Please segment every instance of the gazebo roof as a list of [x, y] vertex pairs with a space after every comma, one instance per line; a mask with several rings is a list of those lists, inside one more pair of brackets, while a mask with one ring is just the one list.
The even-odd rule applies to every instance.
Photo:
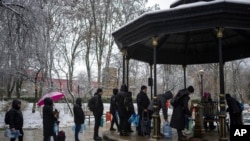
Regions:
[[157, 37], [158, 41], [157, 52], [157, 64], [193, 64], [214, 63], [218, 62], [218, 40], [216, 30], [219, 26], [223, 28], [222, 46], [223, 58], [224, 61], [230, 61], [250, 57], [250, 2], [246, 0], [214, 0], [216, 1], [204, 2], [199, 2], [182, 5], [174, 8], [146, 13], [134, 20], [121, 27], [112, 34], [120, 50], [126, 49], [129, 58], [153, 64], [153, 54], [152, 37]]

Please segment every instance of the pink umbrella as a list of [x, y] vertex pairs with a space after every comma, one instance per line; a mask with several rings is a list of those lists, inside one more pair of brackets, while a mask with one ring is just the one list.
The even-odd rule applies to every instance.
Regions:
[[49, 97], [53, 100], [51, 101], [55, 101], [53, 102], [60, 100], [63, 96], [64, 98], [64, 94], [61, 92], [52, 92], [45, 94], [37, 103], [38, 106], [40, 106], [44, 105], [44, 99], [47, 97]]

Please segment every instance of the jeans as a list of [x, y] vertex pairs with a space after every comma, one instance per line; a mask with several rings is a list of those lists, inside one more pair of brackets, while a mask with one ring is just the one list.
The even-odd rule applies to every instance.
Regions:
[[79, 140], [78, 136], [81, 129], [81, 124], [76, 124], [75, 127], [75, 141], [79, 141]]

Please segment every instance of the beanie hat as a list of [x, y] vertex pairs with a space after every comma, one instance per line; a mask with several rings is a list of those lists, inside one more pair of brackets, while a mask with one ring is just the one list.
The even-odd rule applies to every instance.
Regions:
[[120, 90], [126, 92], [128, 92], [128, 88], [127, 85], [123, 84], [122, 83]]
[[194, 90], [193, 86], [190, 86], [187, 88], [189, 92], [193, 93], [194, 91]]
[[113, 93], [115, 96], [118, 92], [118, 89], [116, 88], [113, 89]]
[[102, 92], [103, 92], [101, 88], [98, 88], [97, 91], [97, 93]]
[[141, 90], [147, 89], [148, 88], [144, 85], [142, 85], [141, 88]]

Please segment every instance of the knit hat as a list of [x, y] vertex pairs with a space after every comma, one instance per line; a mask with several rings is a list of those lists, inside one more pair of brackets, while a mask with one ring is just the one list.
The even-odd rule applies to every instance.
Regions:
[[98, 88], [97, 91], [97, 93], [102, 92], [103, 92], [101, 88]]
[[126, 84], [122, 84], [120, 90], [121, 91], [128, 92], [128, 88]]
[[115, 96], [118, 92], [118, 89], [116, 88], [113, 89], [113, 93]]
[[194, 91], [194, 90], [193, 86], [190, 86], [187, 88], [189, 92], [193, 93]]
[[147, 89], [148, 88], [144, 85], [142, 85], [141, 88], [141, 90]]

